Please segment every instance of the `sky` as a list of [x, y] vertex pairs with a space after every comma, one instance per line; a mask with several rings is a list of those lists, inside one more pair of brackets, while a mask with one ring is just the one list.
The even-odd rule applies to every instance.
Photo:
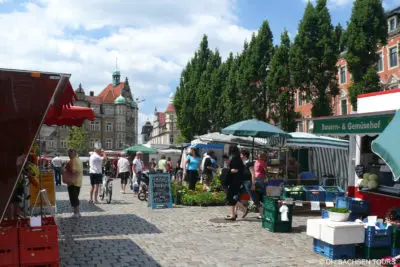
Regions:
[[[112, 73], [116, 68], [116, 61], [121, 74], [121, 80], [128, 78], [134, 97], [144, 101], [139, 104], [139, 130], [147, 119], [152, 120], [155, 106], [160, 112], [165, 110], [172, 95], [175, 91], [182, 70], [197, 48], [203, 35], [207, 33], [210, 49], [218, 48], [224, 59], [231, 52], [240, 52], [246, 39], [259, 28], [263, 20], [268, 20], [274, 36], [274, 43], [278, 44], [282, 32], [286, 27], [292, 40], [296, 34], [298, 25], [308, 0], [126, 0], [27, 0], [0, 0], [0, 51], [1, 68], [8, 68], [67, 73], [71, 74], [71, 83], [75, 89], [81, 83], [86, 93], [93, 91], [97, 94], [112, 81]], [[333, 25], [340, 23], [344, 26], [350, 17], [353, 0], [328, 0]], [[383, 0], [384, 8], [388, 10], [400, 5], [400, 0]]]

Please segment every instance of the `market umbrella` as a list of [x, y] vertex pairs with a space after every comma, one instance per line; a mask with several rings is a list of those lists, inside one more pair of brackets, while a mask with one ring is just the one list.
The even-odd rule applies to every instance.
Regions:
[[270, 138], [274, 137], [285, 138], [291, 137], [285, 132], [279, 128], [266, 122], [254, 119], [250, 119], [252, 120], [247, 120], [239, 122], [222, 129], [221, 133], [226, 134], [231, 134], [237, 136], [242, 136], [253, 137], [253, 149], [252, 154], [254, 154], [254, 138]]
[[393, 174], [395, 182], [400, 178], [400, 148], [398, 144], [400, 128], [400, 110], [398, 110], [389, 124], [384, 130], [372, 143], [371, 148], [373, 152], [384, 160], [391, 170]]
[[65, 107], [61, 109], [60, 115], [52, 105], [48, 110], [44, 123], [49, 126], [54, 125], [62, 126], [61, 125], [71, 126], [75, 126], [80, 127], [85, 120], [89, 120], [93, 121], [95, 119], [93, 110], [91, 108], [75, 106]]
[[125, 149], [124, 152], [128, 155], [132, 155], [139, 151], [143, 152], [145, 154], [156, 154], [157, 152], [157, 150], [156, 149], [141, 145], [136, 145]]

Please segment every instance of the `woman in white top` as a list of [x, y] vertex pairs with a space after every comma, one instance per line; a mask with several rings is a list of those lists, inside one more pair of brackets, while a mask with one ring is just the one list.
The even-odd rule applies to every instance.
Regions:
[[103, 150], [99, 149], [95, 149], [94, 151], [91, 155], [89, 159], [89, 165], [90, 169], [89, 172], [91, 184], [90, 194], [90, 198], [89, 203], [93, 203], [93, 191], [95, 195], [95, 203], [99, 205], [98, 197], [98, 193], [99, 187], [102, 183], [103, 173], [103, 161], [107, 159], [106, 155]]
[[125, 157], [120, 157], [117, 164], [117, 178], [118, 176], [121, 180], [121, 193], [125, 194], [126, 192], [126, 187], [128, 179], [130, 176], [130, 164], [127, 158]]

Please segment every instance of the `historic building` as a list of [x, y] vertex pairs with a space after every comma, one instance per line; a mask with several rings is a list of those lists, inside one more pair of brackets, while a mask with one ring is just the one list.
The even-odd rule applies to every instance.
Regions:
[[[386, 13], [388, 25], [388, 41], [387, 45], [378, 48], [376, 52], [379, 56], [379, 60], [377, 66], [378, 70], [378, 74], [381, 80], [382, 90], [388, 90], [400, 87], [400, 68], [398, 51], [399, 53], [400, 31], [400, 7], [399, 7]], [[351, 83], [352, 76], [348, 70], [345, 58], [345, 51], [340, 56], [340, 57], [337, 63], [338, 71], [337, 77], [340, 90], [339, 95], [332, 99], [333, 115], [336, 116], [349, 114], [354, 111], [350, 101], [348, 89]], [[296, 111], [302, 114], [302, 118], [298, 120], [298, 131], [305, 132], [312, 132], [313, 128], [311, 113], [312, 104], [301, 97], [300, 92], [297, 92], [296, 99]]]
[[[120, 82], [120, 71], [115, 71], [112, 76], [112, 83], [108, 85], [101, 91], [99, 95], [95, 96], [92, 90], [87, 96], [84, 89], [81, 85], [75, 90], [78, 99], [75, 103], [76, 106], [90, 107], [94, 110], [95, 116], [95, 121], [85, 121], [84, 126], [88, 136], [88, 140], [90, 144], [90, 148], [94, 148], [95, 143], [101, 143], [103, 149], [110, 150], [120, 150], [138, 143], [138, 109], [137, 100], [133, 97], [127, 77], [124, 82]], [[44, 153], [48, 154], [57, 152], [64, 155], [67, 147], [65, 139], [69, 132], [69, 127], [63, 126], [52, 127], [53, 131], [46, 139], [45, 149]]]
[[[168, 146], [174, 144], [176, 140], [180, 133], [179, 129], [177, 127], [177, 118], [174, 106], [171, 100], [166, 109], [165, 112], [158, 112], [156, 108], [154, 113], [155, 117], [153, 125], [148, 121], [142, 128], [142, 134], [143, 142], [150, 144], [154, 147], [159, 147]], [[153, 126], [149, 132], [150, 128], [149, 126]]]

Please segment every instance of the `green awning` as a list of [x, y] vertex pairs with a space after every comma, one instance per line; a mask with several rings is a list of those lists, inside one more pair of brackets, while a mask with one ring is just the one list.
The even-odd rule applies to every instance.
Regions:
[[343, 116], [331, 117], [324, 119], [314, 119], [314, 129], [313, 133], [316, 134], [344, 135], [351, 134], [378, 134], [382, 132], [390, 122], [394, 115], [394, 111], [393, 113], [376, 113], [362, 114]]

